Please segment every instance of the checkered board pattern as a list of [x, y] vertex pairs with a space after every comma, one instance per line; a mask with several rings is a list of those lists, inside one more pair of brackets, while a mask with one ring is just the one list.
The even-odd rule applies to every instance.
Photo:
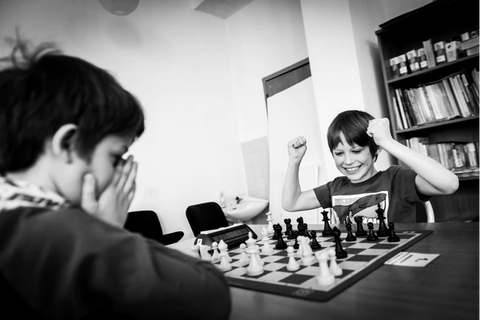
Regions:
[[[343, 271], [342, 275], [335, 278], [335, 284], [324, 286], [318, 284], [316, 278], [319, 274], [319, 265], [317, 261], [309, 265], [304, 265], [299, 256], [294, 257], [300, 265], [300, 269], [296, 271], [288, 271], [286, 267], [288, 263], [287, 251], [274, 249], [272, 253], [266, 254], [261, 252], [263, 243], [258, 236], [257, 244], [260, 248], [260, 256], [264, 262], [264, 272], [257, 276], [248, 276], [246, 270], [249, 262], [239, 263], [241, 248], [236, 248], [228, 251], [231, 261], [232, 269], [224, 273], [230, 285], [236, 287], [275, 294], [316, 301], [326, 301], [338, 294], [380, 266], [389, 259], [433, 232], [428, 230], [418, 231], [400, 231], [396, 232], [401, 241], [397, 242], [388, 242], [386, 237], [381, 237], [375, 241], [367, 241], [365, 237], [361, 238], [357, 237], [357, 241], [349, 242], [345, 241], [346, 232], [342, 232], [341, 236], [343, 249], [349, 254], [345, 259], [335, 259]], [[317, 239], [323, 250], [330, 247], [335, 248], [334, 237], [323, 237], [321, 231], [317, 231]], [[284, 238], [288, 245], [293, 245], [293, 241]], [[270, 244], [274, 247], [276, 240], [270, 240]]]

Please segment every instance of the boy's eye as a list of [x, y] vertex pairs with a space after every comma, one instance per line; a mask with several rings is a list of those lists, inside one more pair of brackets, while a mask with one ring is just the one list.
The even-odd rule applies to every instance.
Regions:
[[122, 163], [122, 161], [123, 161], [125, 160], [121, 157], [123, 156], [114, 156], [113, 166], [115, 167]]
[[341, 152], [335, 152], [334, 155], [338, 157], [343, 155], [343, 153]]

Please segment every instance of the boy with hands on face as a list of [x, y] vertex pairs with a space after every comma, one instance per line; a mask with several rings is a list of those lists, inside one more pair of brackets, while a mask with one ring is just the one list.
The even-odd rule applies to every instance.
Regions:
[[[212, 264], [171, 249], [122, 228], [130, 205], [134, 196], [137, 164], [131, 155], [123, 159], [130, 146], [144, 132], [144, 114], [138, 101], [107, 72], [79, 58], [64, 55], [52, 47], [45, 44], [32, 51], [26, 42], [18, 40], [11, 56], [0, 61], [8, 65], [0, 71], [0, 297], [4, 313], [27, 319], [224, 319], [228, 318], [231, 306], [229, 287], [222, 273]], [[205, 309], [213, 302], [215, 307]]]
[[[376, 119], [364, 111], [350, 110], [341, 113], [332, 121], [327, 133], [328, 144], [337, 168], [343, 175], [321, 186], [305, 191], [301, 190], [298, 176], [300, 164], [307, 150], [306, 139], [300, 136], [288, 142], [289, 161], [283, 189], [282, 206], [286, 211], [297, 211], [318, 208], [332, 208], [342, 223], [347, 222], [354, 223], [353, 218], [357, 216], [375, 220], [378, 206], [385, 210], [387, 220], [395, 222], [416, 222], [415, 203], [429, 200], [431, 196], [455, 193], [458, 187], [458, 177], [433, 159], [417, 152], [394, 140], [390, 133], [389, 119]], [[374, 165], [379, 153], [384, 150], [412, 169], [405, 169], [398, 166], [392, 166], [385, 171], [378, 171]]]

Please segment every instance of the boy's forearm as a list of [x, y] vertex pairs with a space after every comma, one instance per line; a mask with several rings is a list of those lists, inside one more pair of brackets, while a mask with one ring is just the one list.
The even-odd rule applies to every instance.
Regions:
[[290, 160], [288, 164], [287, 170], [284, 182], [282, 198], [282, 206], [285, 210], [289, 211], [293, 211], [297, 200], [301, 192], [299, 180], [299, 172], [300, 162]]
[[413, 170], [430, 186], [426, 185], [424, 189], [422, 185], [419, 191], [427, 195], [431, 195], [450, 194], [456, 191], [458, 187], [458, 177], [434, 159], [420, 153], [419, 153], [392, 139], [389, 143], [383, 146], [383, 149]]

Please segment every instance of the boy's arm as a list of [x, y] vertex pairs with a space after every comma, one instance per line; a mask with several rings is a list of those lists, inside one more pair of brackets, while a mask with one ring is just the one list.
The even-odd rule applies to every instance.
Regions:
[[301, 162], [307, 150], [306, 141], [305, 137], [298, 137], [288, 142], [289, 161], [285, 178], [282, 197], [282, 207], [288, 211], [293, 211], [306, 210], [320, 207], [320, 204], [313, 190], [310, 190], [302, 192], [299, 181], [299, 170]]
[[376, 144], [393, 156], [407, 165], [417, 174], [415, 181], [417, 191], [425, 195], [433, 196], [438, 195], [453, 194], [458, 188], [458, 177], [438, 162], [431, 158], [415, 151], [396, 141], [391, 136], [390, 131], [389, 120], [385, 118], [381, 119], [375, 119], [370, 122], [366, 133], [374, 138]]

